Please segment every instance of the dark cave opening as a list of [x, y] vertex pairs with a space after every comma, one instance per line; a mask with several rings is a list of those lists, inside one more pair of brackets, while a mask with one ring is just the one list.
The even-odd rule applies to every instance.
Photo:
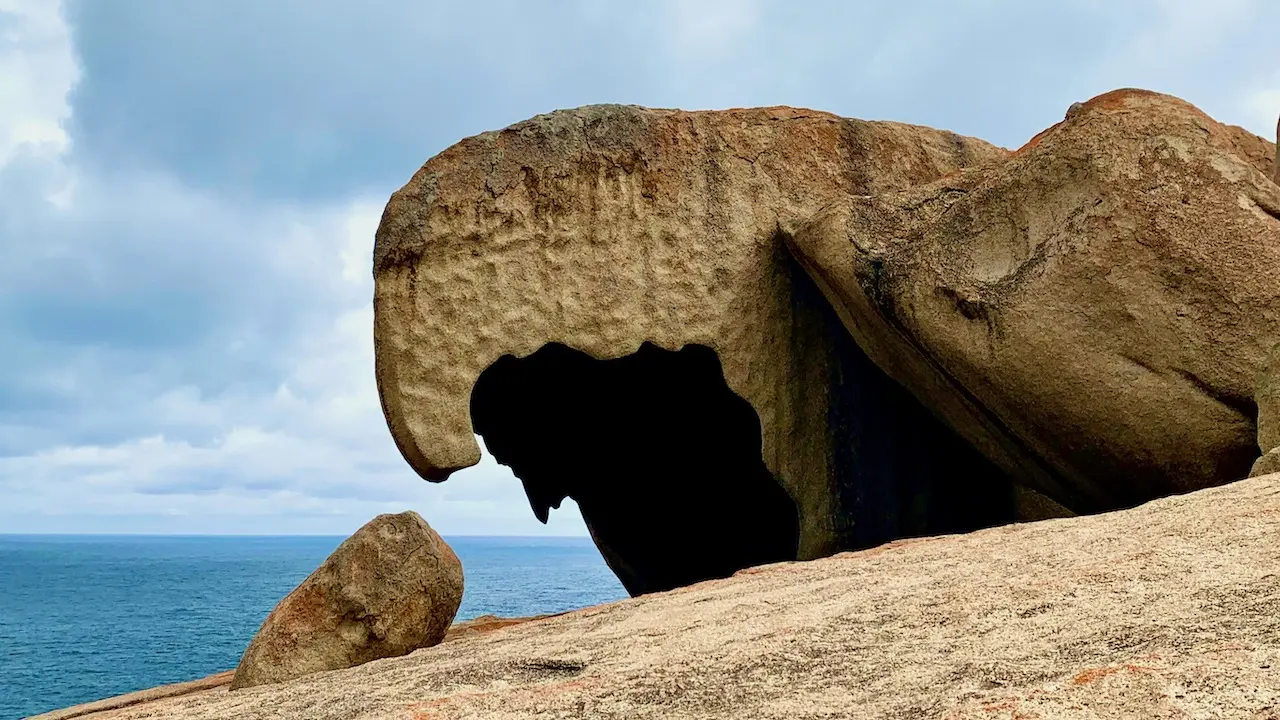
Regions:
[[753, 407], [727, 387], [716, 352], [696, 344], [671, 352], [645, 342], [633, 355], [602, 361], [560, 344], [549, 344], [524, 359], [504, 355], [481, 375], [472, 392], [472, 422], [491, 453], [521, 479], [533, 510], [541, 521], [568, 496], [576, 501], [602, 555], [631, 595], [670, 589], [731, 574], [746, 567], [796, 558], [798, 531], [797, 506], [761, 460], [761, 426]]

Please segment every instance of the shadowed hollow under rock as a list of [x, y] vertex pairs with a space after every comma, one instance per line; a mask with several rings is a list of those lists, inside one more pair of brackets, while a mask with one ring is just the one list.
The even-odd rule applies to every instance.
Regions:
[[[473, 424], [494, 456], [520, 478], [535, 514], [542, 520], [568, 496], [574, 499], [606, 561], [632, 595], [728, 576], [740, 568], [797, 558], [798, 522], [796, 505], [761, 461], [759, 420], [749, 404], [728, 389], [714, 351], [696, 344], [671, 352], [646, 343], [635, 354], [604, 361], [554, 343], [525, 358], [503, 357], [482, 374], [472, 395]], [[1012, 521], [1017, 517], [1017, 494], [1009, 481], [850, 346], [830, 378], [812, 378], [830, 394], [832, 444], [845, 454], [832, 463], [843, 470], [829, 479], [842, 509], [838, 543], [845, 548], [870, 547], [898, 537], [966, 531]]]

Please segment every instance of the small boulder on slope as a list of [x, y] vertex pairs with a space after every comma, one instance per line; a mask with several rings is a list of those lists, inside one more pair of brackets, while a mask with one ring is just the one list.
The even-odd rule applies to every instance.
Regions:
[[342, 543], [325, 562], [275, 607], [251, 641], [236, 670], [231, 689], [279, 682], [315, 672], [351, 667], [377, 659], [403, 655], [441, 642], [459, 608], [463, 591], [463, 575], [460, 561], [446, 542], [416, 512], [378, 515]]

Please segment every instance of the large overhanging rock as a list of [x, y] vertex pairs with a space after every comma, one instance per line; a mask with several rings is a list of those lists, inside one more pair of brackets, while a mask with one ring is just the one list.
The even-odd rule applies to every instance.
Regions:
[[1042, 133], [1006, 161], [896, 193], [853, 197], [831, 205], [793, 237], [791, 245], [841, 314], [849, 330], [874, 360], [1005, 470], [1077, 510], [1103, 510], [1242, 478], [1259, 453], [1256, 397], [1267, 351], [1280, 341], [1280, 189], [1271, 179], [1273, 146], [1239, 128], [1221, 125], [1182, 100], [1144, 91], [1115, 91], [1073, 107], [1066, 120]]
[[[389, 427], [406, 459], [424, 477], [436, 481], [479, 460], [471, 416], [493, 453], [519, 474], [540, 517], [567, 496], [576, 498], [606, 558], [633, 592], [676, 586], [768, 560], [819, 556], [905, 534], [964, 529], [1011, 519], [1009, 489], [996, 472], [862, 356], [819, 293], [788, 256], [780, 237], [836, 197], [901, 189], [1006, 153], [986, 143], [923, 127], [863, 121], [783, 108], [697, 113], [602, 105], [551, 114], [464, 141], [433, 158], [390, 200], [379, 229], [375, 252], [375, 333], [379, 387]], [[946, 471], [976, 476], [966, 489], [952, 482], [937, 493], [931, 448]], [[955, 512], [972, 504], [979, 519]]]
[[1072, 116], [1015, 154], [944, 131], [781, 108], [694, 113], [606, 105], [558, 112], [465, 140], [430, 160], [389, 202], [375, 241], [375, 339], [379, 388], [389, 427], [404, 456], [423, 478], [438, 481], [480, 459], [474, 432], [520, 477], [537, 516], [573, 496], [607, 561], [633, 593], [673, 587], [771, 560], [812, 558], [905, 536], [958, 531], [1014, 520], [1105, 509], [1242, 477], [1257, 456], [1255, 382], [1265, 349], [1280, 341], [1280, 253], [1271, 144], [1165, 96], [1121, 91], [1072, 108]]

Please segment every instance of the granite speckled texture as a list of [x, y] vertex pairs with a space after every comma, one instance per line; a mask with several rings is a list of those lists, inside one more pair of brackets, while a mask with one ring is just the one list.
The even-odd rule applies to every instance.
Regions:
[[94, 720], [191, 719], [435, 720], [545, 718], [1034, 718], [1045, 720], [1124, 718], [1237, 718], [1275, 720], [1280, 711], [1280, 473], [1161, 500], [1128, 511], [988, 529], [965, 535], [899, 541], [885, 547], [818, 560], [759, 567], [728, 578], [527, 622], [361, 666], [233, 692], [218, 687], [87, 716]]

